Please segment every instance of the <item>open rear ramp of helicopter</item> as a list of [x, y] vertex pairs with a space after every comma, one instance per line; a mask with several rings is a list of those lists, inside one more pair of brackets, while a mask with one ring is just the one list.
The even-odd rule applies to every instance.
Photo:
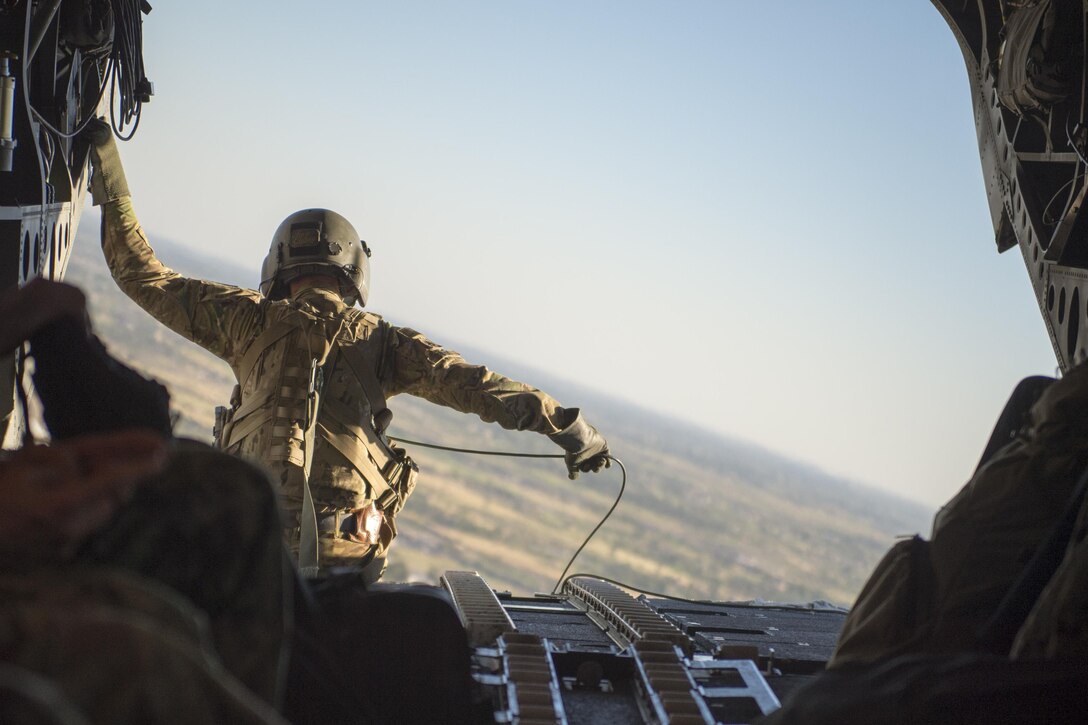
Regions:
[[477, 572], [447, 572], [441, 582], [451, 595], [473, 647], [474, 678], [491, 696], [495, 722], [524, 723], [747, 723], [778, 708], [780, 701], [826, 666], [847, 611], [829, 606], [750, 603], [703, 603], [635, 596], [605, 580], [580, 576], [565, 581], [561, 594], [524, 597], [494, 592]]

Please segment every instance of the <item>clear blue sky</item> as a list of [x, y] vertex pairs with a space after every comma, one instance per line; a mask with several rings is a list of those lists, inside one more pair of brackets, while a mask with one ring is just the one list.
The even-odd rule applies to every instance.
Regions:
[[372, 307], [396, 323], [411, 323], [433, 336], [494, 350], [590, 386], [926, 503], [949, 497], [969, 476], [1004, 399], [1020, 376], [1054, 372], [1053, 355], [1018, 254], [996, 255], [986, 207], [965, 72], [953, 35], [927, 0], [887, 2], [404, 2], [226, 2], [159, 3], [145, 22], [145, 61], [157, 88], [135, 140], [122, 149], [140, 217], [148, 231], [253, 268], [253, 280], [277, 222], [299, 207], [326, 206], [347, 215], [374, 249]]

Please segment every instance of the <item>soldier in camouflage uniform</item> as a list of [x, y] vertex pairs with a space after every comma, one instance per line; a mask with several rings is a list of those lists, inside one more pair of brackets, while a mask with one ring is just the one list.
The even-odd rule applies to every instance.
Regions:
[[569, 477], [608, 466], [608, 444], [575, 408], [563, 408], [548, 394], [474, 365], [412, 330], [394, 326], [354, 305], [366, 305], [369, 282], [369, 250], [346, 219], [328, 210], [306, 210], [289, 216], [277, 229], [264, 267], [260, 292], [181, 276], [158, 261], [136, 218], [113, 136], [103, 132], [94, 136], [95, 177], [91, 187], [97, 204], [103, 205], [102, 241], [107, 263], [122, 290], [162, 323], [229, 363], [238, 381], [231, 410], [218, 433], [226, 449], [265, 463], [280, 482], [289, 545], [300, 548], [300, 567], [307, 574], [341, 565], [367, 568], [367, 579], [377, 579], [396, 531], [395, 518], [415, 486], [416, 466], [384, 433], [390, 417], [385, 400], [400, 393], [413, 394], [508, 428], [544, 433], [565, 450]]

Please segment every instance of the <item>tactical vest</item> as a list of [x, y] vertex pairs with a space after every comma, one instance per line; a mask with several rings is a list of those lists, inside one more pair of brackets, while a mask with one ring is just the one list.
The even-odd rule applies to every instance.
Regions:
[[[303, 467], [305, 458], [305, 434], [312, 376], [316, 364], [321, 373], [316, 391], [319, 396], [310, 487], [318, 514], [336, 513], [374, 500], [392, 525], [392, 519], [414, 488], [416, 467], [404, 451], [392, 445], [383, 433], [391, 418], [379, 380], [380, 370], [390, 362], [384, 359], [389, 326], [378, 316], [354, 308], [326, 315], [287, 302], [287, 313], [271, 324], [249, 345], [235, 370], [238, 382], [229, 410], [218, 426], [217, 439], [225, 449], [263, 462], [276, 469], [283, 465]], [[330, 475], [342, 468], [345, 460], [356, 476]]]

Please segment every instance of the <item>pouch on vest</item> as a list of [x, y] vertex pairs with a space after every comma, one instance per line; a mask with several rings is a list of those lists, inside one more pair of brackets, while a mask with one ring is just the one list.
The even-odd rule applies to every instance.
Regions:
[[226, 450], [233, 425], [233, 418], [240, 404], [241, 392], [240, 385], [236, 384], [233, 389], [230, 399], [230, 407], [222, 406], [216, 406], [213, 427], [213, 446], [219, 449]]
[[389, 462], [382, 474], [389, 487], [377, 498], [376, 502], [380, 509], [389, 516], [395, 516], [403, 507], [416, 486], [419, 472], [418, 466], [405, 450], [390, 443], [389, 448], [396, 454], [396, 458]]

